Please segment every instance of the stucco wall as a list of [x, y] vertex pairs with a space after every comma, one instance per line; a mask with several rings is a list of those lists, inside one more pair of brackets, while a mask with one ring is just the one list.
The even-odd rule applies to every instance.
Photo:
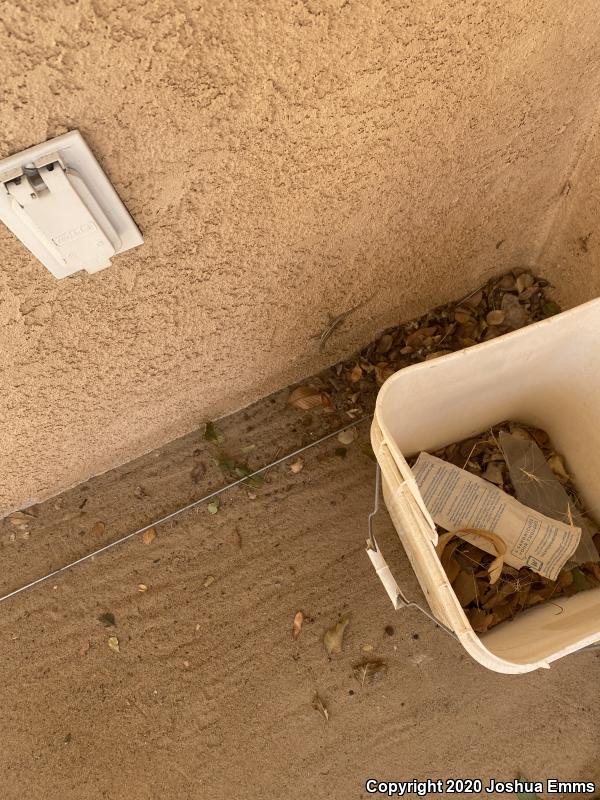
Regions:
[[[75, 127], [80, 129], [144, 233], [145, 246], [115, 259], [108, 271], [55, 281], [4, 228], [0, 229], [0, 513], [38, 500], [122, 462], [338, 359], [387, 325], [459, 294], [496, 271], [537, 260], [567, 177], [588, 136], [596, 96], [599, 24], [593, 0], [565, 4], [562, 0], [367, 2], [328, 0], [193, 3], [186, 0], [83, 0], [77, 3], [45, 1], [4, 5], [0, 28], [0, 69], [4, 91], [0, 130], [0, 155], [4, 156]], [[329, 318], [363, 301], [321, 357], [314, 338]]]
[[[571, 171], [560, 190], [560, 195], [538, 258], [538, 262], [543, 273], [551, 278], [557, 287], [557, 294], [565, 305], [575, 305], [600, 295], [600, 232], [598, 226], [600, 218], [600, 121], [596, 119], [590, 129], [590, 136], [580, 157], [575, 160]], [[595, 107], [600, 112], [600, 90], [596, 89]]]

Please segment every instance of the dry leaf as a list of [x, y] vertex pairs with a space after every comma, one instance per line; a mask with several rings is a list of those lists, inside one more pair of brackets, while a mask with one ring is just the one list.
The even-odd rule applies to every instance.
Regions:
[[555, 453], [548, 458], [547, 462], [553, 472], [561, 482], [566, 482], [570, 480], [570, 477], [566, 469], [563, 458], [559, 454]]
[[101, 521], [96, 521], [89, 532], [93, 535], [100, 535], [104, 532], [105, 528], [105, 523]]
[[355, 441], [358, 436], [358, 431], [353, 427], [352, 427], [340, 432], [337, 436], [339, 443], [346, 446], [351, 444]]
[[474, 574], [463, 571], [461, 571], [452, 584], [454, 591], [461, 606], [464, 608], [472, 602], [477, 599], [477, 583]]
[[566, 588], [573, 583], [573, 574], [569, 571], [564, 570], [559, 573], [558, 580], [559, 584], [562, 588]]
[[111, 636], [108, 640], [108, 645], [111, 650], [116, 653], [120, 653], [120, 649], [119, 642], [118, 638], [115, 636]]
[[225, 442], [225, 437], [221, 430], [216, 427], [213, 422], [207, 422], [205, 426], [204, 436], [204, 440], [218, 444]]
[[387, 379], [393, 375], [395, 371], [393, 367], [385, 363], [375, 365], [375, 371], [376, 381], [379, 386], [383, 385]]
[[390, 350], [393, 343], [394, 339], [393, 335], [389, 334], [384, 334], [380, 339], [377, 345], [377, 353], [381, 354], [385, 354]]
[[324, 646], [329, 656], [342, 653], [343, 639], [345, 630], [348, 625], [350, 620], [348, 616], [344, 615], [340, 620], [340, 621], [327, 630], [323, 639]]
[[301, 410], [309, 410], [320, 406], [329, 409], [333, 409], [333, 404], [328, 394], [321, 389], [313, 386], [300, 386], [291, 393], [288, 399], [288, 404]]
[[353, 368], [350, 375], [350, 379], [353, 384], [361, 380], [363, 374], [363, 370], [357, 363]]
[[11, 525], [19, 530], [27, 530], [29, 525], [35, 518], [33, 514], [21, 511], [17, 511], [8, 516], [8, 520]]
[[292, 635], [294, 640], [298, 638], [301, 632], [302, 627], [304, 619], [304, 615], [302, 611], [298, 611], [294, 617], [292, 631]]
[[488, 464], [485, 472], [482, 477], [486, 480], [497, 485], [502, 487], [504, 483], [504, 477], [502, 467], [500, 463], [495, 461], [488, 462]]
[[321, 713], [327, 722], [329, 719], [329, 713], [322, 699], [316, 691], [312, 701], [312, 707], [320, 713]]
[[150, 528], [142, 533], [142, 541], [144, 545], [148, 545], [152, 543], [157, 536], [156, 532], [154, 528]]
[[290, 464], [290, 469], [292, 473], [297, 474], [303, 469], [304, 465], [304, 461], [301, 456], [297, 458], [297, 459]]
[[592, 574], [596, 580], [600, 581], [600, 566], [598, 563], [590, 562], [584, 565], [585, 569], [592, 573]]
[[217, 500], [213, 500], [207, 504], [207, 509], [209, 513], [213, 515], [217, 513], [219, 509], [219, 501]]
[[474, 631], [480, 633], [486, 632], [493, 620], [493, 615], [487, 613], [483, 610], [478, 608], [466, 609], [467, 617]]
[[441, 561], [443, 567], [447, 575], [449, 581], [452, 583], [458, 575], [460, 571], [460, 567], [454, 556], [457, 549], [461, 544], [460, 540], [456, 539], [445, 550], [442, 556]]
[[516, 288], [520, 294], [533, 285], [534, 279], [530, 272], [525, 272], [516, 277]]
[[211, 575], [207, 576], [202, 585], [206, 588], [210, 586], [215, 580], [215, 576]]
[[507, 293], [502, 296], [501, 307], [505, 314], [504, 324], [512, 330], [520, 328], [527, 324], [530, 321], [528, 312], [519, 302], [518, 298], [512, 294]]
[[470, 322], [474, 319], [472, 315], [468, 310], [461, 308], [456, 308], [454, 314], [454, 318], [457, 323], [464, 324]]
[[142, 583], [141, 583], [137, 585], [137, 588], [138, 592], [143, 593], [147, 592], [148, 591], [148, 587], [146, 584]]
[[379, 659], [364, 659], [353, 667], [353, 674], [362, 687], [368, 682], [373, 682], [376, 677], [380, 676], [386, 671], [387, 667], [386, 663]]
[[513, 601], [496, 606], [492, 615], [492, 619], [490, 623], [494, 625], [498, 624], [513, 617], [516, 610], [513, 607]]
[[545, 316], [548, 317], [560, 313], [561, 310], [559, 305], [553, 301], [546, 301], [542, 306], [542, 310]]
[[487, 325], [492, 327], [502, 325], [505, 319], [505, 312], [501, 310], [491, 310], [486, 316], [486, 321]]

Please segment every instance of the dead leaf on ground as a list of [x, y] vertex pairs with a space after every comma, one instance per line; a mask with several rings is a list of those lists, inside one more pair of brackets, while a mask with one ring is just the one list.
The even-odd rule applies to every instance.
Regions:
[[470, 311], [466, 309], [460, 307], [455, 309], [454, 316], [455, 321], [461, 324], [463, 324], [474, 321], [474, 319]]
[[304, 465], [304, 460], [300, 457], [299, 457], [290, 464], [290, 469], [292, 473], [297, 474], [303, 469]]
[[294, 640], [298, 638], [301, 632], [304, 619], [304, 615], [302, 611], [298, 611], [294, 617], [292, 631], [292, 635]]
[[327, 708], [324, 702], [318, 693], [319, 692], [315, 692], [312, 702], [312, 707], [320, 713], [325, 719], [327, 722], [329, 719], [329, 713]]
[[213, 422], [210, 421], [205, 424], [204, 438], [205, 440], [213, 443], [220, 444], [225, 441], [225, 437], [223, 433]]
[[90, 535], [101, 535], [104, 531], [106, 527], [104, 521], [96, 521], [92, 527], [90, 531]]
[[357, 363], [353, 368], [350, 374], [350, 379], [353, 384], [361, 380], [363, 374], [363, 370]]
[[361, 687], [365, 685], [365, 683], [371, 683], [377, 678], [381, 677], [383, 673], [387, 670], [387, 664], [380, 659], [364, 659], [360, 662], [352, 667], [354, 676], [361, 686]]
[[358, 437], [358, 430], [354, 427], [352, 427], [340, 432], [337, 436], [338, 440], [342, 445], [347, 446], [353, 443]]
[[8, 515], [8, 520], [11, 525], [19, 530], [27, 530], [29, 525], [30, 525], [36, 517], [31, 513], [18, 511]]
[[206, 465], [202, 462], [198, 462], [191, 471], [191, 478], [194, 483], [198, 484], [204, 476], [206, 472]]
[[115, 636], [113, 636], [108, 638], [108, 646], [112, 651], [116, 653], [120, 653], [120, 649], [119, 642], [118, 638]]
[[308, 385], [297, 387], [290, 395], [287, 402], [290, 406], [303, 410], [308, 410], [319, 407], [322, 407], [326, 409], [333, 410], [334, 406], [328, 393], [317, 387]]
[[326, 631], [323, 640], [324, 646], [329, 656], [336, 655], [341, 653], [343, 648], [343, 640], [345, 631], [350, 621], [349, 616], [345, 615], [338, 622]]
[[144, 545], [149, 545], [153, 542], [157, 535], [157, 534], [154, 528], [150, 528], [142, 533], [142, 541]]
[[533, 285], [534, 281], [533, 275], [528, 272], [522, 272], [516, 279], [516, 286], [517, 290], [520, 294]]
[[546, 301], [542, 306], [542, 311], [546, 317], [553, 316], [561, 312], [560, 306], [556, 302], [552, 301]]
[[395, 369], [388, 364], [384, 362], [375, 365], [375, 373], [376, 381], [379, 386], [383, 385], [389, 377], [393, 376]]
[[530, 320], [528, 312], [520, 303], [517, 297], [509, 292], [503, 295], [501, 303], [501, 309], [505, 314], [504, 324], [511, 330], [517, 329], [526, 325]]
[[491, 310], [486, 316], [486, 322], [488, 326], [498, 326], [503, 324], [506, 315], [504, 311], [497, 309], [499, 310]]

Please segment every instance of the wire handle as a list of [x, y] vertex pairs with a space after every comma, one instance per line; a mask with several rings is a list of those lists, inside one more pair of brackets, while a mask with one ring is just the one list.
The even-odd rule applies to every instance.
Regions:
[[369, 536], [366, 542], [366, 552], [392, 603], [395, 610], [411, 607], [415, 608], [436, 625], [457, 641], [459, 641], [455, 633], [440, 622], [431, 614], [416, 602], [409, 600], [395, 579], [378, 545], [373, 532], [373, 521], [379, 510], [380, 506], [381, 482], [381, 468], [377, 462], [376, 471], [374, 507], [368, 517], [368, 530]]

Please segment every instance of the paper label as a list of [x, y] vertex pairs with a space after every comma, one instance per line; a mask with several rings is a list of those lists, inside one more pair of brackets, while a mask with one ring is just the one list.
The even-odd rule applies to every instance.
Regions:
[[[449, 531], [461, 528], [481, 528], [497, 534], [506, 544], [505, 562], [517, 569], [526, 566], [545, 577], [555, 581], [560, 571], [580, 543], [581, 529], [550, 518], [525, 506], [493, 484], [434, 456], [422, 451], [412, 469], [425, 504], [436, 524]], [[492, 543], [475, 535], [460, 536], [488, 553], [496, 555]]]

